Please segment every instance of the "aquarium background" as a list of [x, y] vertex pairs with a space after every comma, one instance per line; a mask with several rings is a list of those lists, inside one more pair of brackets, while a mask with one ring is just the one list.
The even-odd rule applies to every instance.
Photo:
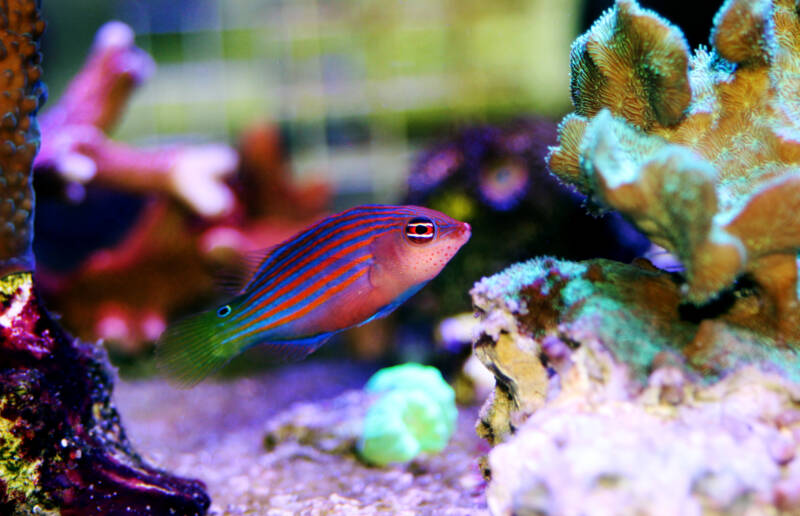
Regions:
[[349, 197], [387, 202], [401, 197], [411, 156], [419, 146], [437, 136], [446, 136], [454, 126], [535, 112], [556, 117], [569, 110], [567, 56], [569, 45], [581, 26], [577, 0], [503, 0], [494, 2], [427, 0], [378, 1], [262, 0], [77, 0], [73, 2], [44, 2], [49, 27], [44, 41], [46, 79], [52, 97], [56, 99], [85, 56], [97, 28], [112, 18], [126, 22], [135, 29], [138, 45], [150, 53], [158, 64], [157, 72], [136, 95], [115, 137], [133, 143], [167, 142], [188, 137], [234, 141], [243, 128], [258, 118], [278, 122], [291, 152], [293, 168], [299, 176], [324, 174], [335, 186], [341, 202], [351, 204]]
[[[36, 217], [18, 202], [13, 216], [36, 221], [36, 270], [6, 275], [0, 286], [0, 479], [0, 511], [24, 502], [26, 515], [58, 503], [114, 514], [142, 506], [160, 513], [227, 515], [256, 514], [556, 514], [598, 511], [679, 514], [701, 511], [797, 514], [800, 509], [798, 240], [779, 246], [796, 220], [798, 142], [762, 136], [797, 133], [797, 113], [776, 109], [792, 105], [800, 16], [790, 0], [778, 4], [791, 24], [763, 23], [749, 45], [737, 48], [734, 35], [752, 10], [775, 3], [726, 2], [714, 48], [746, 52], [737, 66], [696, 53], [694, 75], [715, 100], [709, 128], [686, 86], [683, 42], [664, 20], [626, 0], [577, 42], [609, 55], [602, 80], [568, 81], [569, 43], [609, 6], [610, 1], [392, 2], [140, 1], [66, 2], [44, 0], [50, 27], [43, 52], [51, 99], [25, 145], [47, 144], [84, 133], [81, 117], [61, 126], [54, 122], [66, 83], [80, 70], [98, 29], [115, 18], [129, 24], [159, 69], [144, 80], [103, 148], [132, 166], [81, 183], [61, 160], [35, 165]], [[292, 236], [324, 216], [367, 201], [425, 205], [470, 223], [473, 237], [436, 278], [389, 317], [344, 332], [303, 361], [276, 364], [268, 350], [256, 346], [192, 389], [178, 389], [152, 359], [156, 339], [185, 315], [220, 305], [212, 272]], [[203, 164], [193, 160], [187, 182], [208, 192], [223, 183], [235, 199], [229, 212], [204, 213], [174, 182], [124, 183], [147, 172], [147, 155], [197, 151], [206, 142], [239, 157], [220, 181], [203, 181]], [[714, 10], [721, 2], [645, 2], [684, 31], [691, 48], [706, 43]], [[703, 240], [709, 222], [720, 233], [740, 224], [745, 275], [739, 275], [715, 239]], [[582, 138], [570, 138], [571, 96], [577, 104], [611, 108], [593, 117]], [[623, 215], [636, 220], [655, 241], [673, 245], [659, 252], [640, 233], [625, 231]], [[668, 130], [656, 115], [666, 99], [682, 99]], [[653, 141], [666, 143], [664, 164], [636, 152]], [[107, 100], [109, 88], [78, 103], [90, 111]], [[743, 212], [717, 204], [735, 189]], [[686, 249], [683, 272], [666, 251]], [[760, 183], [773, 166], [786, 182]], [[654, 86], [643, 68], [672, 78]], [[543, 161], [549, 145], [556, 145], [551, 174]], [[573, 173], [579, 169], [602, 180], [581, 183]], [[95, 82], [122, 74], [111, 64]], [[597, 200], [621, 211], [601, 216]], [[609, 154], [626, 162], [604, 170]], [[17, 106], [33, 110], [31, 99], [17, 96]], [[23, 146], [10, 157], [33, 160]], [[585, 54], [576, 51], [573, 66], [586, 65]], [[3, 177], [20, 177], [17, 168], [5, 167]], [[652, 48], [671, 49], [667, 62]], [[793, 86], [760, 88], [774, 80]], [[157, 169], [171, 179], [175, 165]]]
[[[325, 196], [309, 188], [296, 199], [317, 200], [315, 216], [369, 202], [423, 204], [470, 222], [474, 228], [471, 246], [398, 317], [407, 323], [415, 309], [435, 321], [471, 306], [467, 293], [473, 282], [514, 262], [543, 253], [575, 258], [612, 256], [621, 243], [599, 231], [575, 229], [569, 238], [560, 238], [560, 225], [584, 214], [579, 199], [572, 202], [576, 213], [550, 207], [556, 195], [538, 184], [514, 210], [483, 204], [473, 184], [503, 161], [493, 154], [523, 137], [530, 140], [525, 169], [543, 181], [549, 176], [542, 162], [548, 145], [554, 144], [555, 122], [570, 110], [568, 55], [571, 42], [612, 2], [605, 0], [400, 1], [134, 0], [78, 0], [74, 2], [44, 2], [48, 29], [44, 39], [45, 77], [51, 96], [45, 111], [59, 100], [69, 80], [80, 70], [98, 29], [110, 20], [121, 20], [135, 29], [136, 44], [155, 59], [156, 71], [139, 85], [111, 138], [138, 148], [175, 143], [197, 144], [223, 142], [241, 150], [255, 127], [278, 132], [283, 150], [273, 169], [262, 172], [262, 177], [301, 185], [325, 184]], [[35, 249], [40, 269], [57, 273], [44, 293], [72, 330], [85, 338], [103, 338], [111, 345], [119, 338], [100, 330], [107, 312], [115, 314], [137, 305], [133, 327], [155, 314], [172, 320], [208, 304], [215, 294], [208, 258], [187, 254], [172, 255], [180, 240], [188, 249], [202, 239], [201, 233], [214, 225], [233, 224], [240, 229], [253, 221], [253, 206], [260, 206], [301, 226], [314, 220], [310, 211], [302, 224], [292, 211], [293, 201], [246, 183], [238, 184], [250, 218], [194, 220], [186, 213], [172, 215], [177, 225], [145, 223], [165, 215], [143, 208], [156, 192], [127, 192], [95, 182], [87, 187], [82, 202], [71, 203], [62, 184], [50, 189], [39, 175]], [[460, 172], [422, 196], [406, 187], [432, 150], [455, 144], [464, 151], [475, 173]], [[661, 0], [644, 2], [686, 28], [690, 45], [697, 45], [707, 33], [717, 1], [682, 9]], [[294, 233], [288, 222], [269, 221], [273, 236], [249, 249], [267, 248], [281, 239], [276, 229]], [[180, 281], [163, 272], [176, 264], [160, 262], [167, 255], [185, 271], [197, 262], [195, 275]], [[166, 304], [153, 303], [155, 297], [201, 283], [205, 286]], [[126, 242], [159, 242], [159, 235], [177, 243], [173, 246], [137, 248], [125, 255]], [[137, 266], [110, 266], [104, 277], [91, 267], [95, 257], [124, 264], [132, 258]], [[112, 287], [118, 277], [151, 278], [150, 289], [137, 285]], [[387, 342], [393, 340], [372, 325], [362, 340]], [[421, 325], [421, 348], [430, 348], [431, 322]], [[68, 295], [75, 290], [97, 293], [82, 300]], [[511, 128], [521, 123], [534, 132], [516, 135]], [[610, 253], [598, 247], [589, 236], [608, 242]], [[124, 251], [110, 259], [102, 254], [110, 248]], [[481, 208], [465, 214], [464, 202]]]

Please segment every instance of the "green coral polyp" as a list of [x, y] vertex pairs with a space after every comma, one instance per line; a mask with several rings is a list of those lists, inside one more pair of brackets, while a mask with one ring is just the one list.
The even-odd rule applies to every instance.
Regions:
[[437, 453], [445, 448], [455, 429], [457, 414], [454, 391], [444, 380], [436, 368], [417, 364], [405, 364], [380, 370], [367, 383], [364, 390], [379, 396], [368, 411], [364, 422], [362, 434], [357, 446], [361, 457], [368, 463], [382, 466], [392, 463], [412, 461], [419, 453]]

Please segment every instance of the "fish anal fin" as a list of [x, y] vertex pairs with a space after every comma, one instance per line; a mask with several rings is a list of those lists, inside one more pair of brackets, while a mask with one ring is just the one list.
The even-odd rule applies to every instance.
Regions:
[[285, 340], [263, 341], [258, 343], [254, 346], [277, 362], [290, 362], [302, 360], [317, 349], [334, 334], [332, 333], [327, 333], [299, 339]]

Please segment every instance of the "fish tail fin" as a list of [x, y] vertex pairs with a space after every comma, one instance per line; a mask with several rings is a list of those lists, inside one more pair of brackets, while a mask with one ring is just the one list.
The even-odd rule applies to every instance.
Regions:
[[187, 317], [169, 326], [160, 337], [155, 352], [157, 368], [171, 380], [180, 387], [187, 388], [194, 386], [215, 370], [219, 369], [240, 350], [235, 343], [227, 342], [227, 333], [222, 328], [214, 311], [208, 311]]

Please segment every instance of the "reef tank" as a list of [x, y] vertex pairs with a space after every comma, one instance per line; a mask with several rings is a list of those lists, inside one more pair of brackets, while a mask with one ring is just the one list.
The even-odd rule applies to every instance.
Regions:
[[800, 257], [800, 9], [794, 0], [728, 0], [717, 2], [514, 0], [495, 1], [153, 0], [7, 0], [0, 3], [0, 485], [0, 514], [11, 516], [377, 514], [484, 515], [788, 515], [800, 513]]

